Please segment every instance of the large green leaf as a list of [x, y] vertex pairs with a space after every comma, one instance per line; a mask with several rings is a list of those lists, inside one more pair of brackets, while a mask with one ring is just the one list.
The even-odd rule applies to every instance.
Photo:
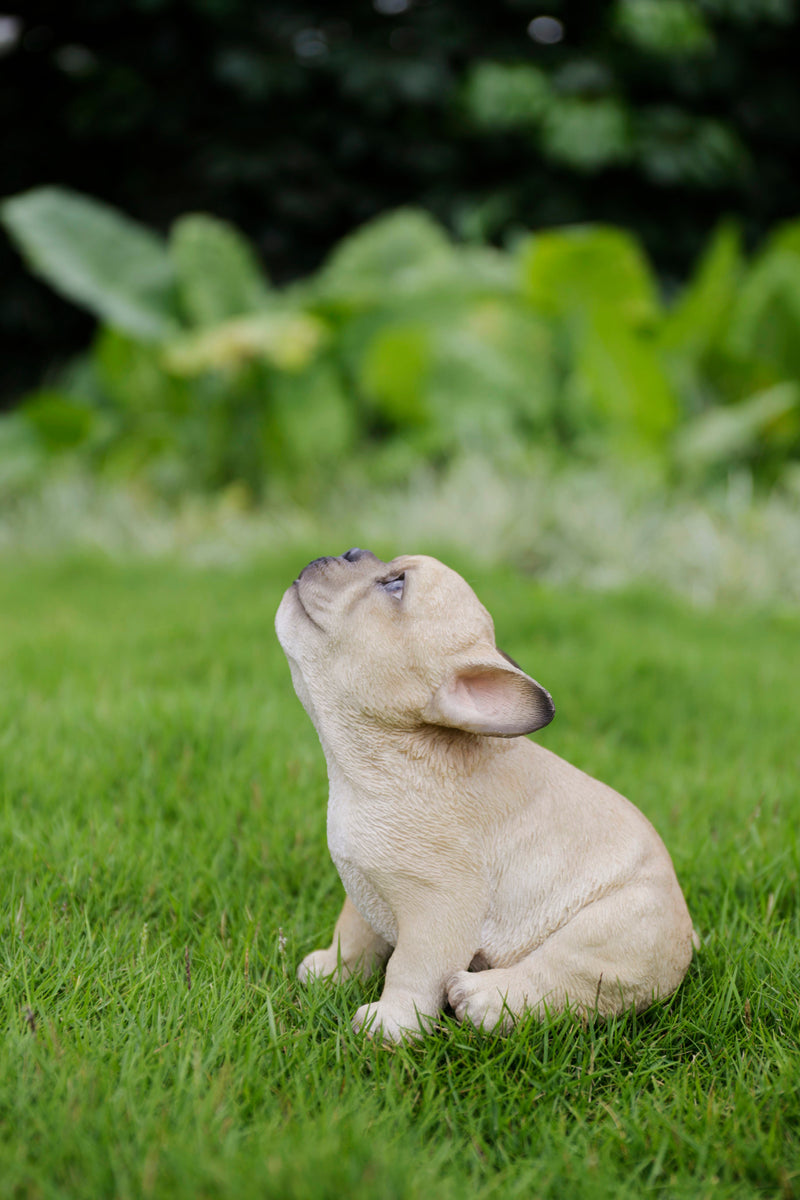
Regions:
[[264, 309], [270, 304], [271, 295], [264, 273], [250, 244], [235, 228], [227, 223], [205, 214], [190, 214], [179, 219], [172, 227], [170, 238], [170, 253], [175, 267], [181, 303], [184, 311], [192, 323], [202, 326], [213, 325], [230, 318]]
[[27, 398], [20, 411], [22, 417], [36, 433], [39, 442], [46, 451], [54, 453], [75, 449], [89, 438], [96, 419], [96, 414], [86, 403], [64, 392], [47, 389], [35, 393]]
[[[551, 421], [555, 408], [556, 377], [553, 334], [549, 324], [520, 304], [501, 298], [491, 298], [472, 305], [463, 324], [463, 344], [472, 346], [479, 355], [486, 375], [484, 403], [505, 405], [513, 415], [516, 427], [528, 435], [533, 428], [539, 432]], [[444, 363], [447, 369], [449, 359], [445, 353]]]
[[432, 450], [454, 454], [461, 450], [470, 450], [491, 456], [506, 449], [519, 434], [514, 389], [516, 380], [494, 348], [460, 330], [454, 330], [441, 346], [431, 378], [428, 399], [435, 436], [428, 439]]
[[536, 234], [522, 244], [520, 258], [524, 293], [537, 310], [544, 314], [565, 318], [582, 317], [610, 313], [631, 327], [656, 323], [660, 313], [656, 284], [648, 264], [636, 241], [623, 230], [602, 226], [577, 226], [571, 228]]
[[773, 233], [769, 242], [770, 249], [789, 253], [800, 257], [800, 219], [795, 218], [780, 225]]
[[526, 442], [532, 434], [538, 435], [546, 428], [555, 408], [555, 384], [551, 332], [533, 315], [501, 301], [485, 301], [475, 305], [457, 321], [437, 332], [426, 399], [436, 434], [436, 447], [454, 452], [464, 448], [486, 453], [503, 453]]
[[606, 433], [623, 449], [634, 449], [637, 444], [661, 445], [678, 420], [679, 410], [676, 396], [653, 343], [620, 323], [612, 312], [600, 316], [588, 326], [575, 348], [575, 372], [572, 385]]
[[451, 453], [465, 446], [492, 452], [512, 440], [521, 441], [547, 427], [556, 405], [552, 337], [549, 327], [528, 309], [508, 297], [487, 297], [433, 309], [393, 309], [393, 319], [383, 322], [377, 313], [371, 322], [361, 319], [360, 356], [353, 346], [348, 358], [366, 402], [402, 436], [412, 436], [420, 454]]
[[31, 268], [65, 297], [90, 310], [99, 320], [143, 339], [161, 339], [176, 329], [173, 268], [163, 243], [156, 235], [116, 211], [92, 199], [61, 188], [49, 187], [33, 190], [5, 201], [0, 208], [0, 217]]
[[491, 247], [470, 245], [451, 247], [448, 254], [436, 254], [413, 265], [409, 265], [397, 282], [397, 286], [383, 301], [391, 307], [404, 303], [412, 310], [421, 301], [451, 309], [471, 303], [478, 298], [514, 295], [519, 293], [519, 278], [512, 257]]
[[93, 347], [92, 361], [96, 379], [102, 390], [103, 407], [112, 410], [127, 421], [130, 416], [136, 417], [157, 412], [162, 420], [176, 420], [191, 407], [192, 397], [187, 382], [164, 370], [161, 347], [142, 342], [123, 333], [106, 328], [101, 331]]
[[[360, 377], [375, 342], [388, 330], [424, 329], [432, 346], [441, 333], [468, 319], [470, 313], [482, 305], [511, 304], [518, 309], [519, 273], [512, 257], [489, 247], [458, 247], [454, 253], [429, 260], [409, 267], [395, 287], [383, 290], [382, 298], [369, 305], [339, 312], [336, 333], [337, 354], [347, 370]], [[381, 362], [386, 363], [396, 355], [391, 345], [381, 353]], [[525, 308], [523, 315], [529, 319], [531, 310]], [[387, 391], [383, 385], [378, 388], [382, 395]], [[375, 394], [371, 381], [367, 390]], [[378, 373], [385, 375], [382, 364]]]
[[800, 221], [794, 221], [784, 226], [775, 233], [745, 279], [738, 293], [731, 318], [728, 340], [730, 351], [741, 359], [770, 364], [778, 378], [800, 378]]
[[419, 210], [401, 209], [367, 223], [340, 243], [321, 270], [314, 291], [322, 301], [356, 309], [390, 301], [398, 289], [414, 291], [419, 288], [419, 272], [446, 266], [452, 259], [455, 252], [444, 230], [427, 214]]
[[384, 326], [369, 343], [360, 366], [360, 386], [372, 407], [383, 417], [396, 426], [405, 427], [424, 424], [427, 418], [425, 391], [431, 363], [431, 341], [430, 332], [426, 325], [411, 323]]
[[353, 447], [358, 432], [356, 417], [351, 398], [345, 391], [338, 373], [322, 356], [301, 373], [282, 373], [274, 377], [272, 406], [265, 425], [266, 451], [272, 470], [284, 474], [299, 468], [316, 472], [321, 465], [341, 464]]
[[694, 277], [687, 285], [665, 318], [661, 329], [660, 342], [665, 349], [682, 357], [697, 360], [723, 341], [744, 269], [741, 250], [741, 236], [738, 227], [729, 222], [724, 222], [716, 230], [701, 260]]

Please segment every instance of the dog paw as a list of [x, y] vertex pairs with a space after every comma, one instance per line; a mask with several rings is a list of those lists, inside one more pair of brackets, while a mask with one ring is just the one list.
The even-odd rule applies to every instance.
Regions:
[[297, 978], [306, 985], [316, 978], [328, 978], [334, 976], [346, 977], [349, 972], [336, 951], [329, 948], [315, 950], [309, 954], [302, 960], [297, 969]]
[[508, 984], [500, 969], [482, 972], [459, 971], [446, 983], [448, 1000], [459, 1022], [469, 1022], [483, 1032], [493, 1031], [508, 1032], [513, 1026], [514, 1014], [508, 1003]]
[[419, 1014], [413, 1003], [381, 1000], [373, 1003], [362, 1005], [355, 1013], [352, 1019], [353, 1029], [377, 1040], [394, 1043], [413, 1041], [418, 1040], [430, 1027], [432, 1018]]

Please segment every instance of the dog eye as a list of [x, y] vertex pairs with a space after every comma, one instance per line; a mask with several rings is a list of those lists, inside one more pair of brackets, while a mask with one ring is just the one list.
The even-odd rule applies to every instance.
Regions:
[[402, 574], [398, 576], [381, 582], [381, 585], [385, 592], [399, 600], [403, 595], [405, 575]]

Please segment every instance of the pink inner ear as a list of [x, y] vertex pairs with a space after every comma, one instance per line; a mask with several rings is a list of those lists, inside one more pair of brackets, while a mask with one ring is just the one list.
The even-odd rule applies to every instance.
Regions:
[[439, 688], [422, 714], [431, 723], [489, 736], [514, 737], [529, 733], [547, 724], [553, 715], [552, 702], [547, 692], [534, 680], [519, 670], [500, 662], [469, 663], [453, 673]]
[[459, 675], [456, 682], [455, 695], [459, 704], [471, 708], [485, 720], [505, 717], [518, 699], [519, 694], [513, 686], [509, 687], [509, 677], [505, 672], [482, 671]]

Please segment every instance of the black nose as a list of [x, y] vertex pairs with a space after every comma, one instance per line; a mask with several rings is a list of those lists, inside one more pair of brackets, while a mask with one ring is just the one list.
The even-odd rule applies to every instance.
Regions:
[[357, 548], [351, 548], [342, 555], [342, 558], [350, 562], [355, 562], [366, 556], [371, 555], [372, 552]]

